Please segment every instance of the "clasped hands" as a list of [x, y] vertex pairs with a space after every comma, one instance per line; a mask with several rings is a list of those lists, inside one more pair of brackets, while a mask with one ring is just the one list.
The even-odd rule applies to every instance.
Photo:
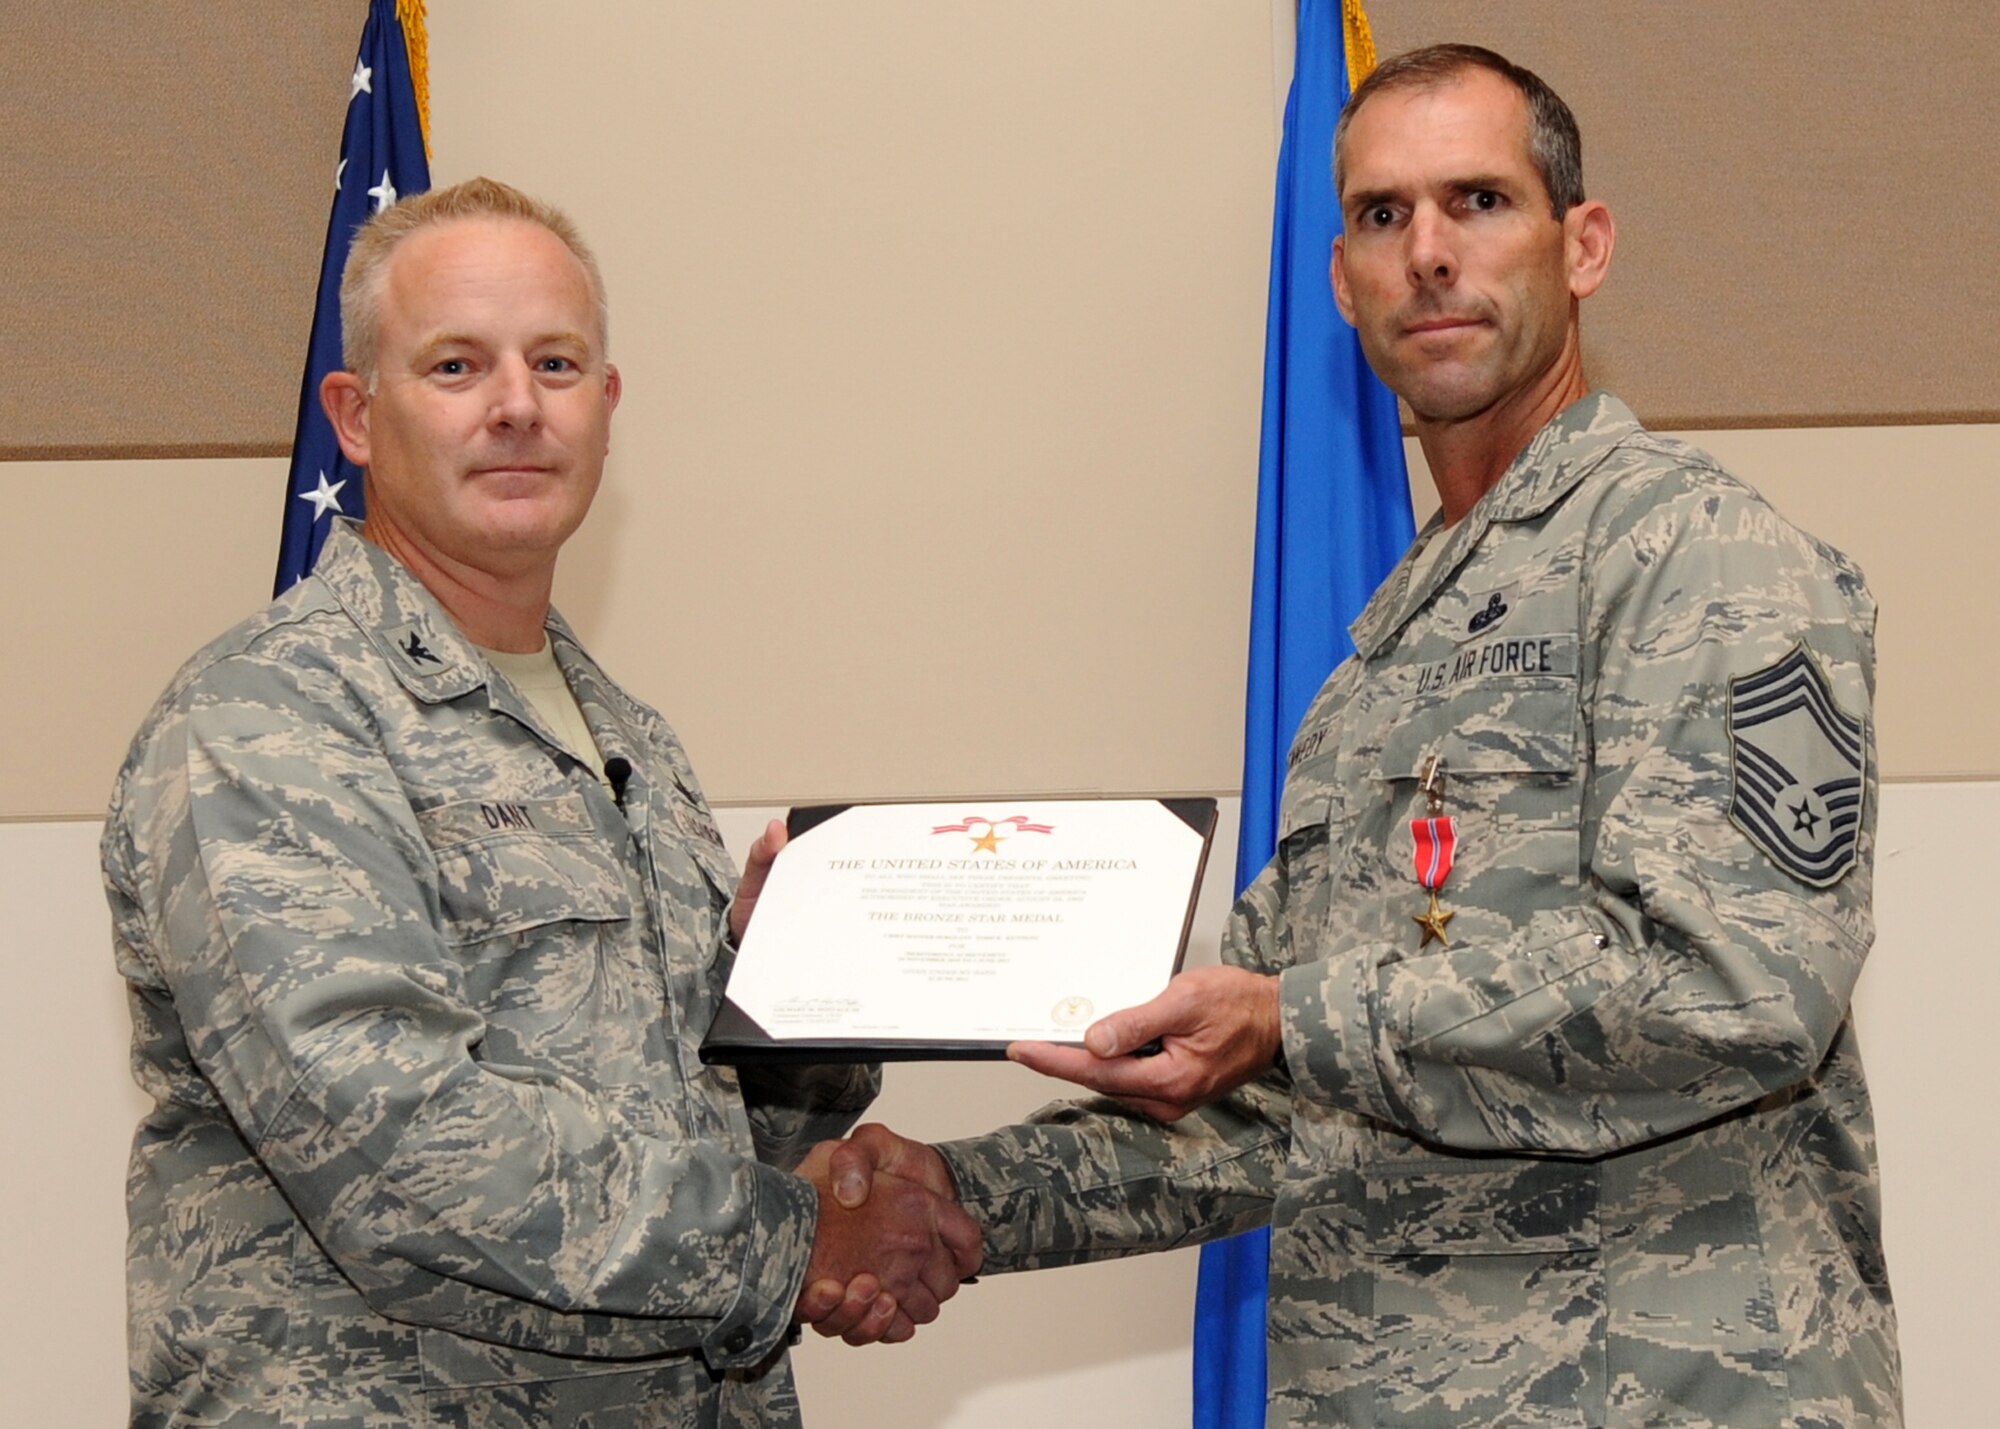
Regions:
[[913, 1337], [917, 1326], [937, 1319], [940, 1307], [982, 1263], [982, 1237], [978, 1227], [960, 1206], [950, 1169], [932, 1147], [904, 1139], [877, 1123], [859, 1127], [847, 1141], [819, 1143], [797, 1170], [818, 1189], [821, 1214], [795, 1319], [827, 1336], [839, 1335], [850, 1344], [897, 1343]]
[[[982, 1263], [980, 1231], [961, 1208], [950, 1167], [933, 1147], [903, 1138], [879, 1123], [860, 1126], [847, 1141], [820, 1143], [799, 1169], [820, 1189], [821, 1224], [796, 1318], [855, 1344], [907, 1341]], [[1260, 1075], [1272, 1065], [1280, 1044], [1278, 981], [1232, 967], [1203, 967], [1180, 974], [1157, 999], [1104, 1018], [1087, 1030], [1083, 1048], [1024, 1042], [1009, 1047], [1011, 1060], [1106, 1094], [1159, 1121], [1177, 1119]], [[1131, 1055], [1156, 1043], [1155, 1055]]]

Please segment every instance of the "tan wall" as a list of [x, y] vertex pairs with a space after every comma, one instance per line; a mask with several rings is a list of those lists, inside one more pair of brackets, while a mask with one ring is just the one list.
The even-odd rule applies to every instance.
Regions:
[[[1987, 97], [2000, 57], [2000, 33], [1980, 6], [1897, 0], [1829, 5], [1817, 0], [1578, 6], [1573, 0], [1391, 0], [1374, 14], [1384, 52], [1440, 38], [1488, 41], [1548, 75], [1586, 118], [1591, 191], [1618, 210], [1626, 264], [1596, 301], [1590, 354], [1645, 419], [1663, 424], [1732, 427], [2000, 421], [2000, 330], [1980, 317], [2000, 306], [1988, 208], [1935, 196], [1990, 191], [2000, 179], [2000, 120]], [[1118, 213], [1151, 166], [1094, 141], [1155, 118], [1134, 75], [1184, 91], [1180, 112], [1207, 123], [1265, 17], [1251, 0], [874, 0], [555, 5], [438, 0], [441, 68], [472, 64], [520, 114], [536, 112], [535, 139], [574, 148], [597, 141], [658, 183], [620, 203], [657, 212], [667, 266], [747, 227], [751, 253], [780, 258], [803, 245], [848, 287], [859, 242], [879, 273], [973, 219], [1001, 243], [1040, 226], [1034, 203], [1106, 157], [1114, 161], [1052, 211], [1084, 231], [1068, 247], [1087, 265], [1100, 213]], [[364, 0], [292, 0], [284, 5], [157, 0], [144, 6], [14, 6], [0, 58], [0, 147], [22, 201], [0, 208], [0, 245], [11, 281], [0, 292], [0, 458], [277, 454], [286, 451], [324, 219], [322, 194]], [[444, 148], [461, 162], [497, 126], [448, 83], [440, 113], [477, 122]], [[1266, 0], [1280, 75], [1288, 61], [1291, 0]], [[1057, 127], [1097, 86], [1110, 121]], [[1060, 165], [1016, 165], [1047, 135], [1074, 152]], [[689, 212], [711, 216], [691, 246], [675, 220]], [[1228, 37], [1203, 66], [1186, 37]]]
[[[982, 490], [931, 481], [931, 500], [900, 506], [873, 490], [881, 471], [821, 472], [800, 516], [766, 494], [727, 487], [653, 477], [643, 454], [674, 443], [673, 431], [633, 437], [653, 414], [637, 396], [621, 409], [612, 483], [565, 565], [558, 595], [612, 668], [677, 724], [718, 802], [748, 804], [894, 795], [1099, 789], [1119, 792], [1230, 791], [1237, 785], [1254, 480], [1251, 455], [1229, 470], [1184, 471], [1177, 496], [1108, 495], [1088, 473], [1053, 498], [1081, 508], [1069, 533], [1010, 525]], [[0, 463], [0, 601], [22, 617], [8, 623], [9, 668], [30, 672], [0, 688], [0, 817], [96, 816], [135, 723], [182, 657], [267, 596], [283, 463], [263, 459], [226, 462]], [[1879, 725], [1882, 768], [1890, 779], [2000, 776], [1990, 712], [2000, 707], [2000, 670], [1964, 654], [1968, 638], [2000, 622], [1984, 548], [2000, 520], [2000, 426], [1687, 433], [1768, 493], [1781, 510], [1859, 559], [1881, 604]], [[1425, 510], [1434, 505], [1412, 442], [1414, 490]]]
[[1982, 316], [2000, 308], [2000, 278], [1990, 260], [1997, 224], [1983, 205], [1938, 202], [1939, 194], [1991, 190], [2000, 173], [1991, 78], [2000, 66], [2000, 28], [1979, 0], [1676, 0], [1671, 4], [1582, 4], [1570, 0], [1380, 0], [1368, 7], [1384, 54], [1443, 40], [1490, 45], [1546, 77], [1578, 113], [1588, 190], [1617, 213], [1622, 264], [1599, 293], [1585, 353], [1645, 420], [1663, 426], [1777, 427], [1929, 420], [1992, 423], [2000, 411], [2000, 330]]
[[366, 0], [222, 0], [152, 0], [144, 5], [9, 3], [0, 51], [0, 146], [8, 195], [0, 215], [0, 459], [280, 452], [289, 449], [342, 122]]

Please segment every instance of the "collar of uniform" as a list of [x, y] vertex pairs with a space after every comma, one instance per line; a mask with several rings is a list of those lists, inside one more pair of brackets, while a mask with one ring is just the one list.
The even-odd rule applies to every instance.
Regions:
[[487, 683], [488, 665], [419, 580], [387, 553], [363, 538], [356, 523], [336, 518], [313, 571], [374, 646], [413, 697], [431, 703], [456, 698]]
[[663, 767], [670, 784], [657, 792], [670, 797], [677, 817], [684, 821], [706, 807], [702, 792], [657, 713], [628, 694], [604, 673], [559, 614], [552, 610], [548, 627], [555, 654], [604, 757], [625, 756], [632, 768], [625, 807], [636, 828], [642, 826], [646, 796], [655, 789], [648, 777]]
[[1349, 630], [1356, 649], [1365, 659], [1378, 653], [1453, 575], [1492, 524], [1536, 519], [1563, 499], [1618, 443], [1640, 428], [1634, 416], [1615, 395], [1592, 391], [1553, 417], [1529, 442], [1494, 485], [1457, 526], [1443, 530], [1440, 516], [1434, 516], [1424, 531], [1447, 544], [1418, 582], [1410, 582], [1411, 556], [1409, 552], [1376, 592]]
[[[637, 777], [649, 762], [637, 755], [642, 746], [645, 721], [639, 707], [601, 671], [562, 616], [552, 608], [546, 625], [552, 649], [602, 756], [607, 763], [614, 758], [625, 758]], [[628, 810], [637, 802], [628, 798]]]

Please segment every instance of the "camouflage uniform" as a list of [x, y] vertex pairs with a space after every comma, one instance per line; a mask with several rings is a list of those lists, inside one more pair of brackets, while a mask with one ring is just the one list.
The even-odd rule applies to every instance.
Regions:
[[[1280, 978], [1285, 1068], [1167, 1130], [1101, 1102], [1048, 1108], [1032, 1124], [944, 1148], [987, 1239], [987, 1269], [1025, 1268], [1185, 1243], [1271, 1221], [1270, 1424], [1890, 1427], [1900, 1422], [1899, 1360], [1881, 1248], [1872, 1118], [1847, 1004], [1871, 937], [1873, 603], [1852, 563], [1789, 525], [1700, 451], [1645, 433], [1615, 399], [1593, 394], [1553, 420], [1465, 520], [1430, 535], [1445, 546], [1414, 586], [1407, 557], [1353, 627], [1359, 654], [1335, 671], [1296, 736], [1275, 857], [1236, 906], [1224, 956]], [[1458, 860], [1441, 893], [1450, 942], [1423, 947], [1411, 821], [1427, 812], [1417, 776], [1432, 754], [1446, 760], [1445, 813], [1458, 819]]]
[[630, 761], [623, 813], [594, 771], [563, 751], [521, 695], [490, 669], [421, 585], [386, 554], [342, 528], [327, 543], [316, 574], [185, 665], [142, 728], [116, 786], [103, 846], [119, 968], [129, 984], [136, 1078], [158, 1104], [137, 1131], [129, 1181], [130, 1348], [135, 1425], [705, 1426], [796, 1423], [797, 1407], [784, 1346], [817, 1221], [814, 1188], [786, 1171], [813, 1141], [845, 1130], [879, 1085], [872, 1070], [844, 1068], [746, 1076], [700, 1065], [696, 1052], [726, 975], [725, 910], [735, 875], [681, 747], [662, 719], [615, 687], [552, 614], [553, 648], [605, 757]]

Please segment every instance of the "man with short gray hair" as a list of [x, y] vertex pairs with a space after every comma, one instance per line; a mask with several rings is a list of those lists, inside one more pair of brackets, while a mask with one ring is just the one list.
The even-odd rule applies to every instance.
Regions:
[[335, 529], [313, 575], [192, 658], [145, 720], [117, 781], [102, 845], [118, 965], [130, 988], [136, 1078], [157, 1103], [137, 1131], [128, 1188], [132, 1423], [142, 1426], [476, 1425], [520, 1429], [783, 1425], [799, 1418], [785, 1349], [794, 1323], [837, 1313], [857, 1334], [906, 1339], [979, 1263], [978, 1233], [962, 1214], [915, 1184], [885, 1179], [852, 1211], [829, 1199], [819, 1138], [844, 1131], [879, 1088], [873, 1068], [732, 1070], [702, 1066], [697, 1052], [784, 827], [767, 828], [740, 886], [682, 746], [661, 716], [614, 684], [548, 602], [558, 551], [584, 518], [601, 478], [622, 380], [606, 353], [602, 279], [574, 227], [552, 209], [487, 179], [410, 198], [373, 219], [356, 240], [342, 292], [350, 370], [329, 374], [321, 394], [347, 457], [366, 469], [366, 524]]

